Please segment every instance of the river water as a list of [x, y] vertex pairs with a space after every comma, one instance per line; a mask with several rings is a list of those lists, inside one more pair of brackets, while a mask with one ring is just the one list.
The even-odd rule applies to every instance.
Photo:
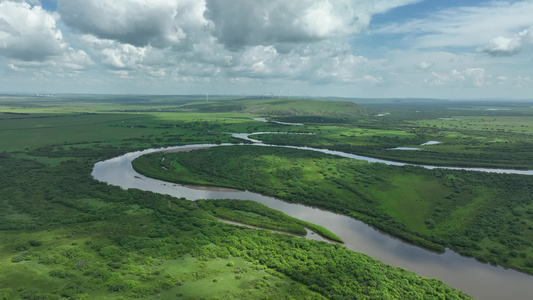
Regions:
[[[390, 265], [404, 268], [414, 272], [421, 276], [440, 279], [447, 284], [478, 299], [531, 299], [533, 294], [533, 276], [513, 270], [478, 262], [474, 259], [461, 256], [449, 249], [441, 255], [412, 245], [377, 230], [361, 222], [349, 217], [327, 211], [298, 204], [289, 203], [269, 197], [247, 191], [235, 191], [224, 189], [205, 189], [197, 187], [185, 186], [149, 178], [134, 171], [131, 164], [134, 159], [142, 155], [164, 150], [192, 149], [219, 146], [231, 146], [231, 144], [214, 145], [202, 144], [155, 149], [133, 152], [95, 164], [92, 174], [95, 179], [124, 189], [135, 188], [194, 200], [201, 199], [244, 199], [253, 200], [297, 218], [320, 225], [332, 231], [345, 241], [344, 246], [354, 251], [366, 254]], [[300, 149], [313, 150], [356, 159], [362, 159], [372, 162], [379, 162], [395, 165], [405, 165], [401, 163], [369, 158], [335, 151], [302, 147], [289, 147]], [[479, 171], [533, 175], [533, 171], [489, 169], [473, 169]], [[435, 168], [431, 166], [424, 166], [428, 168]]]

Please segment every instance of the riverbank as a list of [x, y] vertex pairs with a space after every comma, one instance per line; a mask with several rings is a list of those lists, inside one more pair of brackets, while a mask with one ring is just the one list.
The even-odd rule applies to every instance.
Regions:
[[[479, 299], [500, 299], [508, 297], [515, 299], [527, 299], [529, 295], [529, 289], [531, 277], [522, 273], [481, 263], [471, 258], [463, 257], [449, 250], [440, 255], [418, 248], [382, 233], [354, 219], [322, 210], [301, 205], [288, 203], [246, 191], [236, 192], [218, 192], [195, 190], [188, 189], [182, 186], [169, 186], [165, 183], [141, 175], [134, 171], [131, 165], [131, 161], [140, 155], [161, 150], [154, 149], [123, 156], [105, 162], [97, 163], [93, 170], [93, 175], [96, 179], [125, 188], [136, 188], [186, 198], [191, 200], [200, 199], [250, 199], [264, 204], [274, 209], [282, 211], [294, 217], [308, 221], [325, 227], [339, 235], [346, 242], [345, 246], [352, 250], [370, 255], [386, 263], [411, 270], [422, 276], [441, 279], [445, 282], [470, 294]], [[142, 184], [133, 180], [135, 175], [143, 177]]]

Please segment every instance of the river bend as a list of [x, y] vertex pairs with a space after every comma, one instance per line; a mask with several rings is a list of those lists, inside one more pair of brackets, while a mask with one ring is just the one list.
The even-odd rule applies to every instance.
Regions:
[[[293, 217], [320, 225], [332, 231], [345, 241], [344, 246], [354, 251], [366, 254], [388, 264], [404, 268], [426, 277], [440, 279], [447, 284], [463, 291], [478, 299], [530, 299], [533, 292], [533, 276], [513, 270], [478, 262], [472, 258], [464, 257], [450, 250], [441, 255], [412, 245], [377, 230], [353, 218], [323, 210], [283, 201], [247, 191], [230, 191], [223, 189], [203, 189], [166, 182], [150, 178], [136, 172], [130, 164], [134, 159], [145, 154], [166, 150], [191, 149], [219, 146], [231, 146], [232, 144], [213, 145], [209, 144], [199, 144], [146, 150], [128, 153], [118, 157], [96, 163], [91, 175], [97, 180], [126, 189], [132, 188], [180, 197], [184, 197], [190, 200], [205, 199], [246, 199], [253, 200], [285, 213]], [[313, 150], [345, 157], [395, 165], [404, 165], [406, 164], [375, 159], [334, 151], [301, 147], [289, 147], [298, 149]], [[479, 171], [533, 175], [533, 171], [486, 169], [473, 169]], [[464, 168], [449, 168], [453, 169], [466, 169]], [[430, 166], [423, 167], [434, 168]]]

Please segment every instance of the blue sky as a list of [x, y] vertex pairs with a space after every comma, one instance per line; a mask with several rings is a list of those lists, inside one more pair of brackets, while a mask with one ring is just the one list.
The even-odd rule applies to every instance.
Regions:
[[510, 98], [533, 99], [533, 0], [518, 1], [398, 0], [136, 0], [0, 0], [0, 93], [67, 93], [216, 94], [258, 95], [267, 94], [361, 97], [425, 97], [455, 99]]
[[40, 2], [42, 3], [41, 4], [44, 9], [50, 12], [53, 12], [57, 10], [57, 1], [53, 0], [44, 0]]

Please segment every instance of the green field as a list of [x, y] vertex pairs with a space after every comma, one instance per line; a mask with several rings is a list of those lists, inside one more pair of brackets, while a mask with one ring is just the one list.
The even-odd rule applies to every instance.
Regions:
[[200, 200], [196, 201], [197, 205], [203, 209], [210, 211], [217, 217], [246, 224], [256, 226], [262, 228], [275, 230], [303, 236], [307, 233], [306, 227], [325, 238], [337, 242], [343, 243], [343, 240], [330, 231], [323, 227], [291, 217], [281, 212], [269, 208], [259, 203], [248, 200], [236, 200], [227, 199], [223, 200]]
[[[533, 146], [533, 110], [528, 103], [512, 103], [506, 106], [499, 102], [498, 110], [487, 110], [486, 103], [470, 102], [458, 107], [456, 103], [442, 102], [419, 103], [406, 101], [399, 104], [368, 104], [370, 117], [362, 115], [343, 118], [327, 118], [303, 116], [277, 117], [276, 119], [287, 122], [305, 122], [306, 125], [297, 130], [314, 133], [314, 135], [299, 136], [265, 135], [259, 138], [266, 143], [324, 148], [362, 155], [411, 163], [449, 166], [499, 168], [533, 169], [533, 155], [530, 150]], [[390, 150], [397, 147], [407, 147], [424, 149], [421, 151], [400, 151]], [[429, 141], [439, 141], [437, 145], [420, 145]], [[390, 114], [380, 116], [386, 111]]]
[[297, 99], [268, 99], [264, 100], [256, 99], [245, 99], [241, 100], [212, 102], [194, 103], [184, 105], [183, 107], [192, 111], [215, 113], [220, 112], [237, 112], [251, 114], [279, 116], [310, 116], [333, 117], [350, 117], [356, 115], [364, 115], [368, 113], [366, 109], [352, 102], [341, 101], [333, 102], [329, 102], [313, 101]]
[[233, 146], [167, 154], [154, 154], [141, 157], [134, 161], [134, 168], [143, 174], [168, 181], [193, 184], [222, 186], [253, 191], [290, 201], [323, 208], [355, 217], [420, 246], [440, 251], [447, 247], [482, 260], [511, 267], [532, 273], [533, 244], [531, 238], [533, 234], [531, 191], [533, 180], [531, 176], [444, 170], [429, 170], [417, 167], [397, 167], [362, 162], [315, 152], [273, 147]]
[[[441, 296], [449, 299], [469, 298], [436, 280], [423, 279], [404, 270], [392, 268], [342, 247], [269, 232], [232, 226], [216, 221], [218, 216], [270, 228], [286, 223], [285, 231], [300, 231], [304, 226], [320, 232], [321, 228], [285, 217], [256, 205], [224, 207], [219, 201], [209, 209], [197, 208], [188, 201], [135, 190], [126, 191], [95, 181], [90, 175], [94, 162], [139, 149], [200, 143], [242, 143], [229, 133], [274, 132], [306, 132], [315, 135], [293, 135], [271, 134], [253, 136], [265, 142], [333, 149], [370, 156], [408, 162], [447, 165], [533, 169], [533, 110], [530, 103], [462, 103], [443, 101], [365, 101], [363, 106], [344, 101], [331, 102], [281, 99], [234, 99], [214, 96], [207, 104], [202, 97], [170, 96], [65, 96], [48, 98], [4, 97], [0, 99], [0, 209], [0, 299], [21, 299], [213, 298], [222, 295], [229, 299], [273, 297], [277, 299], [422, 298]], [[193, 184], [222, 186], [249, 190], [346, 214], [418, 245], [436, 250], [448, 247], [481, 260], [533, 273], [533, 182], [530, 176], [477, 173], [458, 171], [430, 170], [408, 166], [400, 168], [344, 159], [314, 152], [262, 147], [231, 146], [168, 155], [163, 163], [170, 171], [162, 172], [160, 154], [142, 157], [134, 164], [150, 176]], [[305, 124], [301, 126], [255, 121], [257, 117]], [[393, 147], [414, 147], [426, 149], [421, 151], [396, 151]], [[441, 141], [438, 145], [419, 146], [428, 141]], [[330, 268], [333, 263], [343, 268]]]
[[[223, 297], [227, 299], [325, 299], [363, 298], [368, 299], [444, 297], [450, 299], [466, 299], [470, 297], [443, 284], [440, 280], [422, 278], [405, 270], [387, 266], [367, 256], [352, 252], [341, 246], [258, 230], [228, 225], [217, 221], [214, 213], [196, 207], [189, 201], [136, 190], [124, 190], [94, 180], [90, 175], [94, 162], [139, 149], [199, 143], [241, 143], [230, 136], [230, 132], [281, 131], [310, 131], [317, 125], [295, 126], [254, 121], [255, 117], [294, 116], [346, 121], [358, 119], [371, 125], [373, 116], [366, 108], [351, 103], [274, 99], [262, 104], [258, 99], [231, 100], [226, 97], [216, 97], [206, 106], [201, 97], [173, 96], [102, 96], [64, 95], [56, 97], [19, 97], [5, 96], [0, 99], [0, 238], [0, 299], [193, 299]], [[367, 128], [373, 135], [414, 136], [403, 129]], [[264, 220], [265, 215], [241, 207], [232, 211], [252, 222]], [[330, 124], [320, 124], [326, 130], [341, 134], [365, 131], [353, 127], [338, 129]], [[286, 172], [275, 164], [286, 160], [282, 156], [270, 155], [271, 172]], [[299, 225], [321, 231], [317, 226], [297, 220]], [[309, 165], [308, 180], [322, 175], [312, 173], [314, 167]], [[271, 211], [269, 218], [279, 221], [280, 217]], [[235, 187], [235, 182], [227, 181], [226, 185]]]

